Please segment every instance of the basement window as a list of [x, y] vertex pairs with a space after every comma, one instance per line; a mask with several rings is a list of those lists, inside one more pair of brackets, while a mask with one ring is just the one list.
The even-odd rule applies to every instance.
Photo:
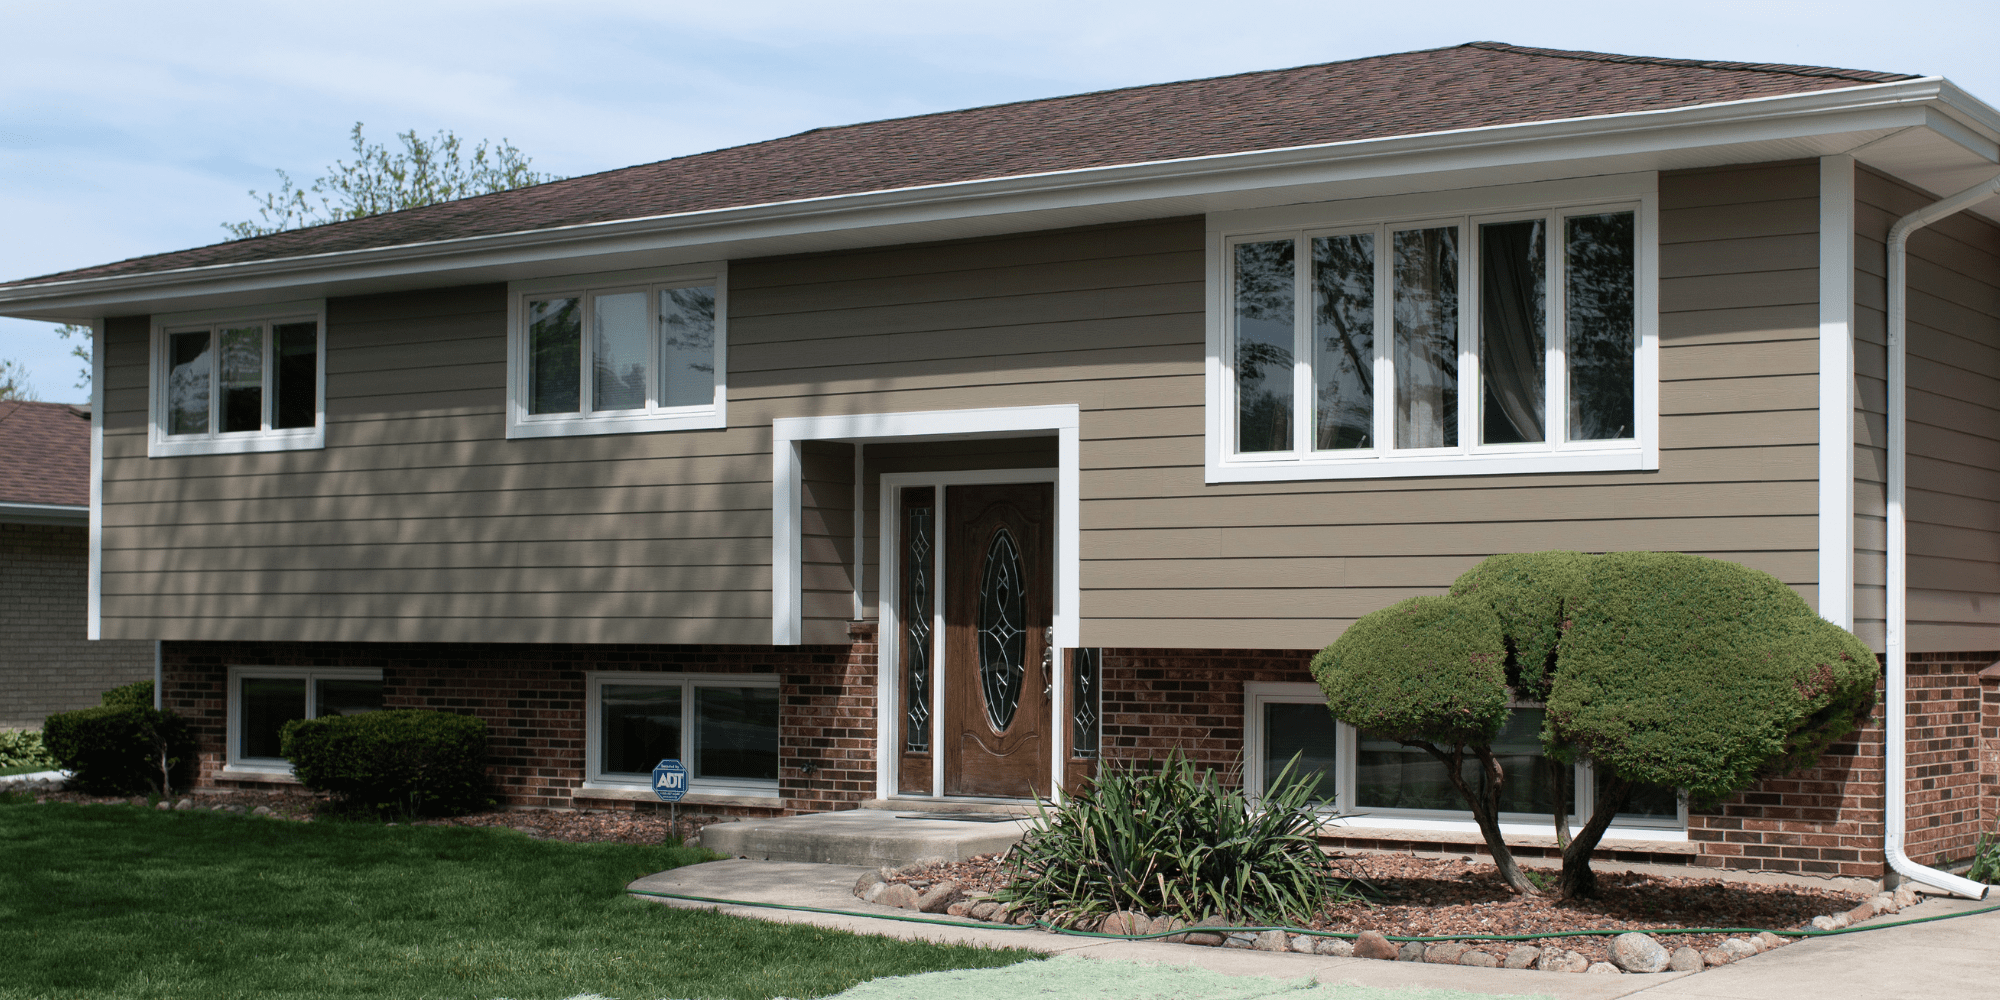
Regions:
[[231, 666], [228, 671], [228, 769], [289, 775], [292, 766], [281, 754], [283, 725], [293, 720], [363, 714], [383, 709], [384, 688], [380, 669], [312, 668], [265, 666]]
[[691, 792], [774, 797], [778, 794], [778, 754], [779, 684], [774, 675], [595, 672], [589, 674], [586, 729], [587, 787], [648, 789], [654, 767], [663, 759], [679, 759], [688, 771]]

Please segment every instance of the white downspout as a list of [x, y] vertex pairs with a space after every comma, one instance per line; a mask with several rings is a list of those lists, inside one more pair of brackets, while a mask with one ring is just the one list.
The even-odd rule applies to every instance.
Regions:
[[1888, 422], [1886, 614], [1885, 652], [1887, 697], [1885, 783], [1885, 854], [1892, 871], [1904, 878], [1973, 899], [1985, 898], [1989, 886], [1919, 864], [1905, 854], [1907, 779], [1907, 522], [1906, 518], [1907, 398], [1906, 340], [1907, 304], [1907, 241], [1913, 232], [2000, 193], [2000, 177], [1995, 177], [1909, 214], [1892, 225], [1887, 240], [1887, 304]]

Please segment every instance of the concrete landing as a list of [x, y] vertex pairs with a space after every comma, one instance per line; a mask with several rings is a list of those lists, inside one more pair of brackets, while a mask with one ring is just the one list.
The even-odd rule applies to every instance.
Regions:
[[710, 825], [703, 829], [700, 842], [710, 850], [740, 858], [871, 867], [903, 865], [924, 858], [941, 857], [957, 860], [1005, 850], [1020, 838], [1031, 822], [1024, 819], [971, 820], [936, 814], [914, 813], [883, 809], [860, 809]]

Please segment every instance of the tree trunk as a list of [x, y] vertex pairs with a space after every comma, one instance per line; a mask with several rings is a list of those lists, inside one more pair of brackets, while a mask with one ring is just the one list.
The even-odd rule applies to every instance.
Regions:
[[1476, 790], [1467, 785], [1462, 774], [1465, 746], [1456, 747], [1448, 754], [1436, 746], [1426, 743], [1405, 744], [1420, 747], [1446, 766], [1448, 779], [1469, 805], [1502, 880], [1513, 892], [1524, 895], [1539, 895], [1539, 891], [1520, 869], [1506, 844], [1499, 828], [1499, 794], [1504, 772], [1488, 746], [1475, 746], [1471, 748], [1480, 761], [1480, 780]]
[[1617, 813], [1624, 808], [1635, 784], [1625, 779], [1612, 777], [1605, 794], [1597, 797], [1590, 819], [1562, 851], [1563, 864], [1559, 886], [1559, 897], [1564, 900], [1584, 899], [1596, 895], [1596, 879], [1589, 863], [1594, 850]]

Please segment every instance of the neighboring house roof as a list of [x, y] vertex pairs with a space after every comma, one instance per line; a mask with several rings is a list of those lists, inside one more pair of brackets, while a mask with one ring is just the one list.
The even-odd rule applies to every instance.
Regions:
[[289, 258], [957, 182], [1493, 126], [1659, 110], [1914, 79], [1909, 75], [1820, 67], [1654, 58], [1479, 43], [1279, 70], [1121, 89], [808, 131], [788, 137], [420, 208], [9, 282], [15, 286]]
[[25, 504], [88, 507], [90, 500], [90, 422], [86, 410], [66, 404], [0, 400], [0, 504]]

